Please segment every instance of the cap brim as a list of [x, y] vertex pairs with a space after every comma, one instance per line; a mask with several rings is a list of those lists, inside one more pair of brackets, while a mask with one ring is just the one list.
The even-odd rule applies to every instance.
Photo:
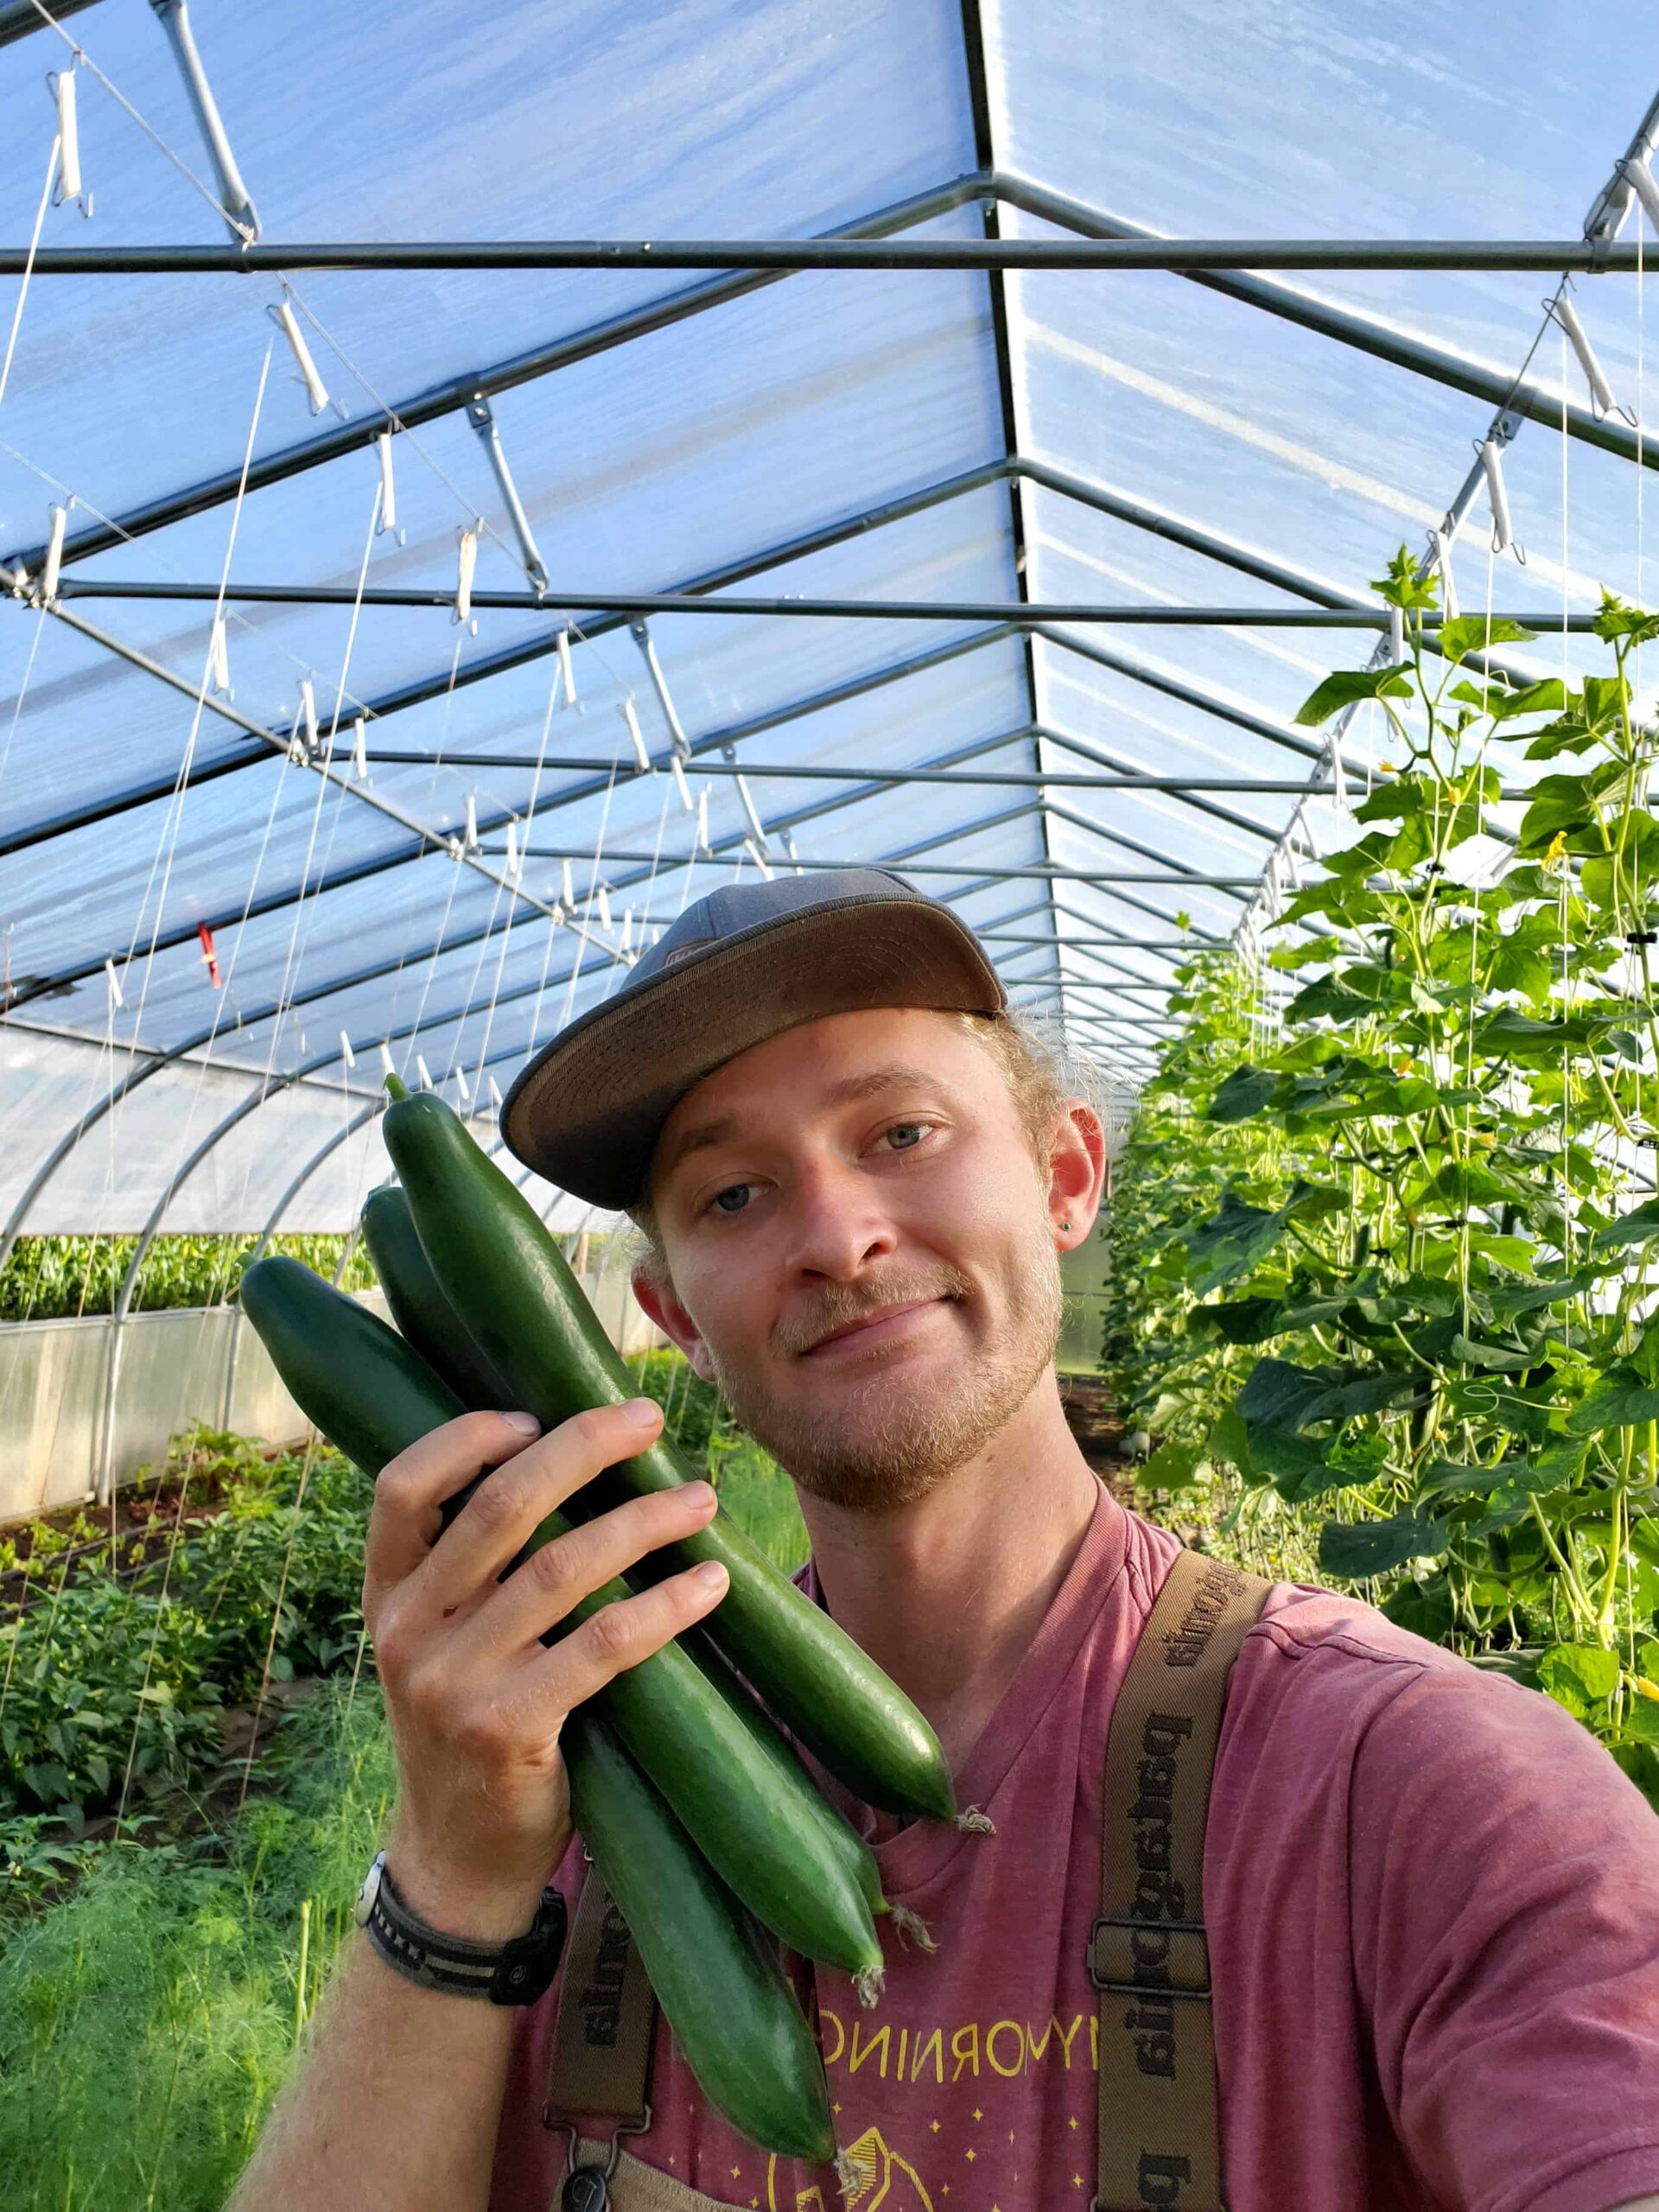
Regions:
[[898, 898], [830, 902], [774, 919], [718, 942], [632, 991], [626, 988], [561, 1033], [521, 1071], [505, 1099], [500, 1124], [507, 1146], [520, 1160], [556, 1185], [598, 1205], [623, 1210], [639, 1197], [656, 1139], [673, 1107], [698, 1080], [739, 1053], [801, 1023], [843, 1012], [897, 1005], [996, 1014], [1007, 1006], [1001, 984], [975, 936], [948, 909], [930, 899]]

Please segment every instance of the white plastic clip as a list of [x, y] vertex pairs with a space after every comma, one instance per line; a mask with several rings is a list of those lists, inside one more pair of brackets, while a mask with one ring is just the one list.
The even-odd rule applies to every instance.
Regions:
[[1394, 665], [1402, 664], [1407, 658], [1403, 609], [1396, 606], [1390, 606], [1389, 609], [1389, 633], [1390, 664]]
[[[631, 694], [623, 699], [622, 708], [639, 772], [650, 772], [652, 766]], [[678, 756], [675, 756], [677, 767]]]
[[1498, 555], [1513, 550], [1518, 559], [1524, 558], [1521, 549], [1515, 545], [1510, 515], [1501, 462], [1501, 448], [1497, 439], [1490, 436], [1478, 445], [1478, 456], [1485, 478], [1492, 520], [1492, 550]]
[[435, 1088], [429, 1070], [423, 1056], [417, 1053], [416, 1058], [416, 1068], [421, 1088], [430, 1090]]
[[1350, 804], [1346, 785], [1344, 765], [1340, 737], [1340, 723], [1333, 727], [1329, 747], [1331, 772], [1333, 786], [1333, 804], [1339, 813], [1348, 813]]
[[744, 846], [763, 879], [768, 881], [772, 880], [773, 871], [753, 837], [745, 837]]
[[516, 879], [521, 872], [522, 863], [518, 849], [516, 822], [510, 817], [505, 825], [505, 869], [509, 879]]
[[1624, 180], [1630, 187], [1646, 213], [1652, 228], [1659, 233], [1659, 180], [1656, 180], [1648, 159], [1629, 159], [1621, 165], [1621, 173]]
[[478, 849], [479, 842], [475, 793], [468, 792], [466, 801], [465, 825], [463, 849], [471, 850]]
[[683, 767], [679, 754], [676, 753], [671, 755], [671, 766], [680, 799], [685, 810], [689, 813], [695, 812], [695, 803], [684, 774]]
[[597, 887], [596, 895], [601, 927], [608, 932], [613, 928], [607, 887], [601, 883]]
[[111, 1010], [124, 1009], [125, 1002], [120, 982], [116, 972], [113, 957], [106, 957], [104, 963]]
[[321, 749], [313, 680], [308, 677], [300, 681], [300, 721], [295, 734], [302, 744], [303, 756], [307, 760], [315, 760]]
[[1452, 539], [1444, 530], [1436, 528], [1430, 532], [1434, 555], [1434, 564], [1440, 581], [1442, 613], [1446, 620], [1457, 620], [1459, 615], [1459, 607], [1452, 567]]
[[570, 860], [567, 857], [562, 861], [562, 904], [567, 912], [573, 912], [575, 905]]
[[1580, 321], [1569, 298], [1564, 291], [1550, 306], [1550, 311], [1567, 336], [1578, 359], [1591, 392], [1592, 412], [1599, 418], [1617, 410], [1615, 397]]
[[696, 848], [707, 854], [712, 853], [708, 828], [708, 791], [706, 788], [698, 794], [696, 824]]
[[85, 214], [92, 214], [91, 197], [83, 197], [79, 140], [75, 70], [73, 67], [61, 72], [48, 73], [47, 81], [55, 100], [59, 140], [59, 174], [54, 204], [62, 205], [80, 200]]
[[805, 872], [798, 858], [792, 835], [789, 830], [784, 830], [781, 841], [798, 876]]
[[41, 590], [42, 599], [49, 604], [56, 601], [58, 594], [67, 518], [67, 505], [53, 505], [49, 510], [49, 533], [41, 570]]
[[472, 1096], [463, 1070], [458, 1064], [453, 1071], [454, 1077], [459, 1094], [463, 1103], [470, 1107]]
[[368, 779], [365, 720], [359, 715], [355, 720], [353, 727], [353, 766], [356, 779], [360, 781]]
[[396, 489], [391, 431], [386, 429], [378, 435], [376, 443], [379, 466], [381, 497], [380, 513], [376, 534], [397, 529]]
[[457, 623], [467, 623], [471, 614], [471, 599], [482, 521], [481, 517], [473, 529], [462, 528], [458, 531], [458, 578], [453, 620]]
[[734, 779], [741, 804], [750, 825], [755, 844], [763, 849], [766, 842], [766, 833], [759, 816], [746, 778], [740, 772]]
[[228, 665], [226, 620], [222, 613], [216, 613], [212, 620], [207, 654], [207, 678], [213, 691], [227, 696], [232, 696]]
[[503, 1109], [505, 1102], [497, 1080], [493, 1073], [488, 1078], [488, 1092], [492, 1103], [499, 1114]]
[[339, 1032], [342, 1058], [347, 1070], [354, 1070], [357, 1065], [356, 1058], [347, 1032], [343, 1028]]
[[632, 951], [632, 928], [633, 911], [631, 907], [625, 910], [622, 919], [620, 950], [625, 957], [628, 957]]
[[312, 415], [319, 415], [330, 406], [330, 396], [324, 385], [289, 299], [285, 297], [268, 310], [287, 338], [302, 379], [306, 387]]
[[388, 1044], [383, 1040], [378, 1047], [383, 1072], [386, 1075], [394, 1077], [397, 1073], [397, 1069]]
[[563, 687], [565, 704], [571, 705], [576, 704], [576, 695], [568, 629], [562, 628], [557, 634], [556, 644], [560, 673]]

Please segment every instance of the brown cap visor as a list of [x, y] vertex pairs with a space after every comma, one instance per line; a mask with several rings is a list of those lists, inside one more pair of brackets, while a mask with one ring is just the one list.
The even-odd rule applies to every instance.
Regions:
[[856, 898], [806, 908], [690, 952], [634, 991], [625, 989], [556, 1038], [519, 1075], [505, 1098], [500, 1123], [507, 1145], [518, 1158], [555, 1184], [601, 1206], [624, 1210], [640, 1195], [656, 1137], [677, 1103], [699, 1079], [738, 1054], [792, 1027], [838, 1013], [894, 1005], [996, 1014], [1007, 1005], [1001, 983], [974, 935], [949, 910], [931, 900]]

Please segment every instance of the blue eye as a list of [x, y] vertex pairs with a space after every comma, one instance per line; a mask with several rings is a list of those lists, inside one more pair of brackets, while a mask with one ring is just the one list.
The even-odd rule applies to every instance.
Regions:
[[915, 1148], [926, 1133], [928, 1125], [918, 1124], [898, 1125], [885, 1133], [893, 1148], [898, 1150]]
[[752, 1187], [747, 1184], [731, 1186], [717, 1193], [712, 1203], [715, 1207], [728, 1215], [739, 1212], [747, 1205]]

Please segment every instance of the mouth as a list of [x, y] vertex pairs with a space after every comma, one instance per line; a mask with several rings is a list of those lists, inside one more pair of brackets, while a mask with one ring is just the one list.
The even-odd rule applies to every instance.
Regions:
[[922, 1317], [950, 1302], [947, 1297], [935, 1297], [906, 1301], [877, 1309], [829, 1332], [815, 1342], [801, 1357], [809, 1359], [831, 1358], [899, 1341], [918, 1325]]

